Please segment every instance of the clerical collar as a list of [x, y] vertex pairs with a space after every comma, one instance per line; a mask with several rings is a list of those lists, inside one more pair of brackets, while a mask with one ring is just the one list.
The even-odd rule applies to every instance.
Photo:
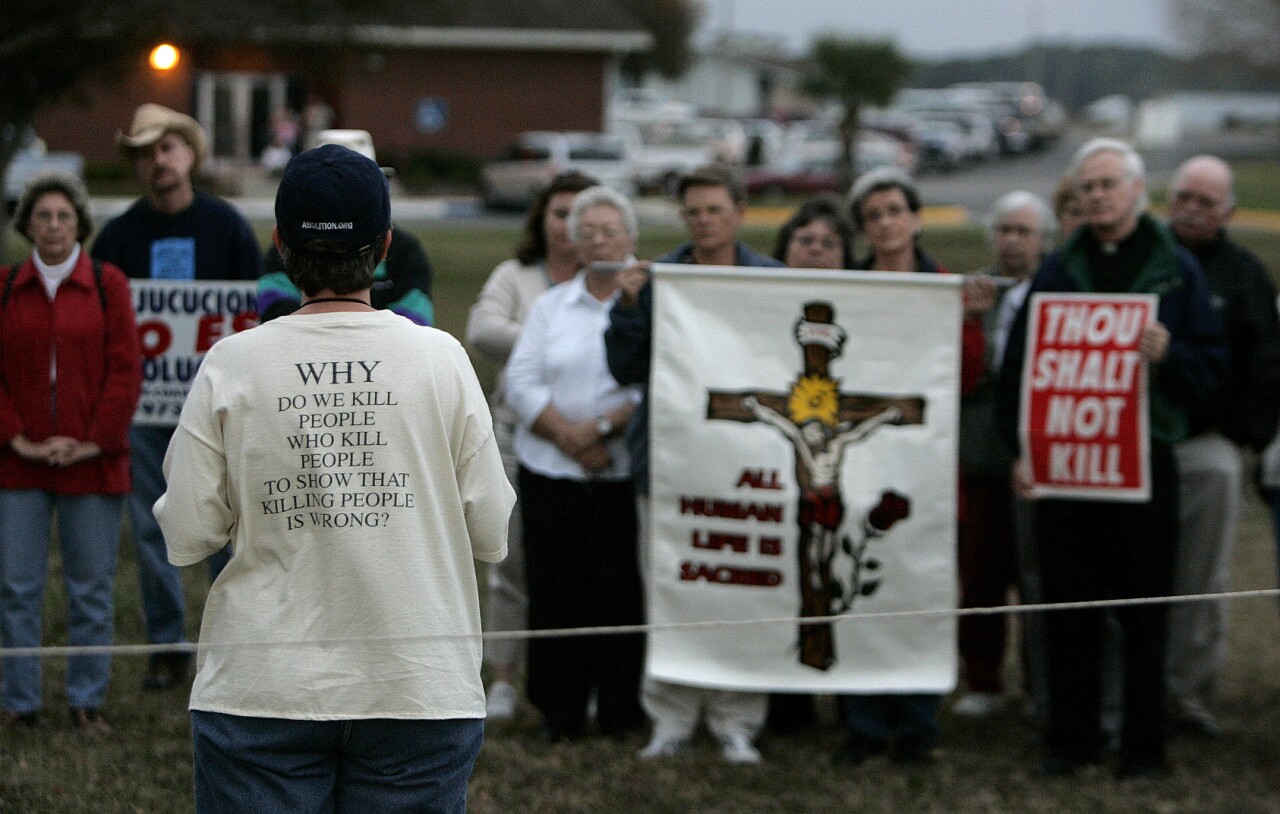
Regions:
[[1152, 221], [1145, 216], [1139, 219], [1135, 230], [1119, 241], [1102, 241], [1090, 230], [1085, 229], [1082, 242], [1088, 259], [1094, 290], [1100, 293], [1120, 293], [1129, 291], [1156, 244], [1157, 233]]

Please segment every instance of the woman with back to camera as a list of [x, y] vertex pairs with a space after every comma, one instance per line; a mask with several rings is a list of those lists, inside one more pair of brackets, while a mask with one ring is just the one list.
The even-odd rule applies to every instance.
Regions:
[[[615, 191], [597, 185], [576, 195], [568, 221], [584, 268], [574, 278], [545, 292], [531, 308], [506, 370], [507, 398], [519, 421], [515, 444], [519, 462], [530, 629], [641, 624], [644, 618], [638, 558], [635, 501], [627, 449], [621, 435], [641, 395], [637, 386], [619, 386], [606, 365], [603, 334], [619, 292], [618, 269], [633, 262], [638, 223], [630, 201]], [[587, 732], [590, 701], [594, 694], [598, 730], [604, 735], [621, 738], [642, 727], [646, 719], [638, 701], [645, 648], [642, 634], [533, 639], [528, 646], [528, 696], [544, 717], [540, 733], [547, 741], [574, 740]]]
[[[849, 192], [850, 217], [869, 245], [870, 253], [856, 265], [858, 269], [890, 272], [949, 273], [919, 247], [922, 203], [912, 178], [893, 168], [882, 168], [860, 176]], [[838, 763], [856, 765], [887, 750], [894, 763], [913, 765], [929, 763], [938, 728], [937, 709], [942, 696], [930, 693], [844, 695], [838, 700], [848, 741], [834, 757]], [[965, 281], [960, 393], [964, 394], [977, 387], [982, 371], [985, 339], [981, 316], [994, 303], [994, 285], [989, 278], [971, 276]], [[957, 491], [958, 512], [964, 513], [963, 489]]]
[[[92, 230], [85, 186], [71, 175], [54, 173], [36, 177], [27, 185], [16, 211], [15, 228], [35, 245], [31, 257], [20, 265], [0, 270], [0, 526], [0, 628], [4, 648], [39, 647], [52, 515], [56, 512], [68, 606], [68, 641], [72, 646], [110, 645], [113, 637], [113, 592], [123, 499], [131, 486], [127, 435], [141, 388], [141, 361], [133, 305], [126, 276], [112, 264], [92, 261], [81, 246]], [[109, 684], [110, 655], [76, 655], [69, 658], [65, 684], [72, 726], [82, 734], [97, 735], [111, 731], [100, 713]], [[3, 728], [36, 725], [41, 704], [41, 669], [38, 657], [5, 658], [2, 673]]]
[[[514, 448], [516, 417], [505, 401], [504, 370], [532, 303], [548, 288], [573, 278], [581, 267], [578, 249], [568, 234], [567, 220], [576, 193], [597, 184], [595, 179], [573, 170], [558, 175], [536, 199], [525, 221], [516, 257], [502, 262], [492, 271], [469, 315], [465, 337], [468, 344], [500, 368], [490, 398], [495, 434], [511, 484], [517, 485], [517, 464]], [[527, 604], [521, 536], [521, 508], [517, 501], [508, 529], [508, 558], [489, 567], [485, 629], [493, 631], [518, 630], [526, 628]], [[485, 659], [493, 674], [487, 694], [486, 717], [492, 721], [514, 718], [518, 702], [518, 665], [523, 659], [523, 643], [518, 640], [494, 640], [485, 644]]]

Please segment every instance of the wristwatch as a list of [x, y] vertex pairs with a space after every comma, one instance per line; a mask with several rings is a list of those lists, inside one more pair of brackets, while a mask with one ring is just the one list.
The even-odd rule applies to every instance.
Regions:
[[613, 433], [615, 429], [614, 423], [608, 418], [604, 416], [601, 416], [596, 419], [595, 428], [600, 438], [604, 439], [610, 437]]

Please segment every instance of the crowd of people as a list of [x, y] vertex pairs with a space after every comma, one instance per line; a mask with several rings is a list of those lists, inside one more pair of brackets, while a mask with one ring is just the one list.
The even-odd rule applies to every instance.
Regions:
[[[84, 185], [64, 175], [32, 181], [18, 205], [16, 227], [34, 246], [29, 260], [0, 272], [0, 629], [4, 648], [39, 646], [52, 518], [57, 517], [72, 646], [111, 644], [117, 541], [125, 509], [132, 527], [148, 643], [172, 647], [151, 656], [142, 683], [150, 691], [186, 686], [191, 666], [179, 565], [209, 560], [212, 583], [204, 630], [221, 642], [288, 631], [334, 639], [370, 631], [389, 637], [421, 634], [403, 609], [420, 607], [434, 631], [478, 632], [478, 593], [465, 575], [472, 557], [490, 561], [485, 630], [508, 631], [643, 624], [649, 517], [649, 398], [654, 297], [649, 262], [635, 257], [639, 223], [631, 201], [576, 171], [555, 178], [530, 209], [514, 257], [494, 269], [469, 315], [465, 342], [501, 368], [486, 410], [457, 341], [403, 327], [432, 325], [431, 266], [414, 236], [391, 225], [385, 179], [371, 157], [329, 144], [300, 154], [284, 166], [273, 245], [263, 256], [247, 223], [231, 206], [191, 184], [208, 148], [200, 125], [184, 114], [146, 103], [116, 140], [146, 193], [85, 248], [92, 229]], [[1280, 522], [1280, 329], [1274, 285], [1260, 262], [1227, 231], [1235, 206], [1230, 167], [1215, 156], [1197, 156], [1179, 167], [1169, 188], [1167, 222], [1149, 214], [1143, 159], [1124, 141], [1096, 138], [1078, 150], [1052, 202], [1020, 189], [999, 197], [985, 219], [993, 264], [963, 278], [957, 538], [960, 607], [1226, 592], [1250, 453], [1261, 459], [1259, 485]], [[245, 749], [290, 750], [333, 732], [248, 724], [241, 720], [512, 719], [527, 696], [545, 742], [646, 735], [640, 759], [662, 759], [684, 751], [702, 719], [728, 762], [759, 764], [762, 732], [794, 733], [816, 724], [812, 697], [691, 687], [645, 676], [643, 634], [493, 640], [483, 651], [492, 679], [481, 704], [477, 646], [449, 645], [447, 693], [425, 649], [369, 675], [367, 651], [306, 658], [265, 682], [259, 663], [232, 650], [201, 657], [192, 703], [203, 808], [233, 810], [244, 801], [215, 790], [234, 772], [291, 772], [296, 766], [244, 766]], [[1168, 732], [1216, 738], [1215, 690], [1227, 653], [1226, 600], [1031, 614], [1020, 627], [1021, 692], [1004, 686], [1004, 665], [1011, 638], [1005, 615], [964, 616], [957, 627], [962, 683], [950, 714], [983, 718], [1021, 697], [1043, 728], [1042, 772], [1065, 775], [1115, 754], [1119, 777], [1141, 777], [1163, 770]], [[396, 371], [397, 392], [449, 390], [450, 400], [420, 395], [429, 419], [390, 424], [403, 472], [421, 472], [422, 492], [449, 504], [419, 508], [411, 535], [364, 533], [398, 549], [395, 569], [364, 548], [334, 562], [302, 549], [245, 509], [243, 490], [265, 478], [279, 418], [258, 413], [304, 350], [353, 348], [376, 348]], [[1140, 503], [1036, 498], [1017, 431], [1029, 295], [1036, 292], [1153, 293], [1159, 304], [1138, 341], [1150, 378], [1150, 498]], [[921, 244], [922, 197], [912, 178], [894, 169], [865, 172], [843, 200], [823, 196], [804, 202], [780, 229], [771, 258], [740, 239], [746, 201], [732, 170], [708, 165], [681, 178], [675, 200], [689, 238], [655, 263], [950, 274]], [[263, 329], [217, 347], [201, 368], [179, 428], [131, 425], [143, 371], [128, 279], [257, 281]], [[836, 700], [846, 739], [833, 760], [854, 766], [882, 754], [904, 766], [930, 762], [944, 698], [935, 694], [847, 694]], [[103, 735], [109, 656], [72, 657], [65, 692], [74, 728]], [[7, 657], [0, 668], [0, 728], [36, 727], [42, 704], [39, 659]], [[420, 738], [463, 756], [448, 771], [468, 774], [480, 744], [476, 726], [369, 729], [358, 734], [371, 751]], [[429, 539], [448, 568], [437, 574], [415, 545]], [[312, 233], [364, 227], [367, 235]]]
[[[1010, 191], [994, 203], [985, 222], [995, 262], [964, 280], [957, 549], [961, 607], [1229, 591], [1229, 554], [1245, 485], [1241, 447], [1261, 452], [1275, 435], [1280, 403], [1280, 331], [1274, 287], [1256, 259], [1226, 234], [1234, 206], [1228, 165], [1208, 155], [1189, 160], [1172, 180], [1168, 223], [1149, 216], [1142, 158], [1125, 142], [1100, 138], [1081, 147], [1051, 203], [1025, 190]], [[1018, 696], [1044, 729], [1044, 773], [1067, 774], [1116, 752], [1115, 772], [1125, 778], [1161, 771], [1168, 731], [1213, 738], [1222, 731], [1211, 709], [1225, 645], [1225, 599], [1191, 604], [1030, 615], [1021, 626], [1022, 694], [1004, 686], [1004, 662], [1011, 641], [1005, 615], [967, 616], [960, 623], [961, 689], [950, 709], [952, 716], [996, 715]], [[1026, 485], [1016, 427], [1028, 295], [1039, 290], [1159, 294], [1157, 319], [1142, 330], [1140, 350], [1152, 373], [1152, 497], [1142, 504], [1034, 499]], [[611, 449], [613, 464], [629, 463], [639, 541], [636, 556], [605, 533], [582, 538], [557, 562], [619, 553], [628, 569], [644, 563], [650, 531], [647, 398], [653, 302], [646, 261], [592, 267], [586, 251], [595, 235], [571, 229], [564, 239], [579, 246], [576, 280], [533, 306], [575, 298], [584, 287], [609, 293], [588, 302], [598, 324], [602, 301], [610, 315], [592, 354], [604, 353], [611, 378], [589, 381], [582, 359], [576, 395], [535, 388], [536, 400], [516, 411], [516, 429], [560, 448], [561, 469], [540, 472], [565, 487], [591, 480], [597, 462], [574, 457], [574, 450]], [[675, 196], [690, 239], [656, 262], [947, 273], [920, 245], [922, 200], [912, 179], [896, 171], [872, 171], [858, 179], [845, 201], [823, 196], [803, 203], [780, 230], [772, 259], [757, 253], [738, 238], [746, 203], [731, 171], [709, 166], [685, 176]], [[729, 762], [761, 762], [756, 742], [762, 732], [793, 733], [816, 721], [812, 697], [687, 687], [645, 677], [633, 659], [618, 659], [610, 668], [618, 685], [638, 684], [651, 727], [642, 760], [675, 755], [685, 749], [701, 718]], [[839, 696], [837, 713], [848, 738], [833, 759], [855, 765], [882, 753], [907, 766], [929, 762], [939, 726], [939, 695], [864, 695]], [[554, 742], [584, 735], [582, 711], [597, 676], [590, 643], [570, 639], [558, 664], [580, 675], [561, 686], [575, 695], [571, 725], [565, 725], [559, 701], [544, 696], [532, 652], [528, 668], [530, 701], [543, 718], [539, 734]], [[563, 593], [563, 571], [548, 575], [543, 564], [526, 571], [530, 629], [622, 623], [582, 596], [572, 598], [580, 613], [552, 621], [534, 610], [539, 592]], [[495, 676], [487, 712], [491, 721], [514, 717], [518, 696], [508, 645], [489, 656]], [[617, 420], [592, 401], [615, 386], [641, 388], [622, 449], [616, 444]], [[521, 314], [508, 295], [503, 324], [548, 355], [557, 353], [543, 325], [515, 332]], [[549, 234], [546, 204], [552, 194], [569, 210], [573, 194], [560, 189], [540, 199], [526, 224], [526, 235]], [[498, 408], [528, 397], [536, 382], [515, 386], [508, 367], [491, 401]], [[519, 590], [491, 593], [492, 629], [513, 629], [509, 598]], [[540, 430], [540, 412], [573, 404], [576, 425]], [[510, 263], [497, 268], [473, 314], [493, 316], [493, 296]], [[630, 511], [610, 502], [614, 527], [631, 533]], [[526, 512], [532, 510], [531, 483], [523, 470], [516, 484]], [[615, 571], [575, 571], [578, 585], [594, 585]], [[600, 734], [622, 733], [599, 711]], [[854, 236], [862, 237], [868, 253], [855, 256]], [[542, 359], [543, 376], [560, 366]], [[514, 555], [500, 570], [515, 573]], [[525, 535], [538, 526], [525, 518]]]

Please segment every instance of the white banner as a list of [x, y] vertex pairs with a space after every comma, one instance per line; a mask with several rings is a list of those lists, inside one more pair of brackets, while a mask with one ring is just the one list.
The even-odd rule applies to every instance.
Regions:
[[[959, 276], [857, 272], [823, 272], [655, 265], [654, 341], [650, 398], [653, 541], [648, 551], [648, 613], [653, 624], [762, 619], [956, 608], [955, 527], [961, 312]], [[833, 692], [948, 692], [956, 679], [955, 619], [935, 617], [656, 632], [649, 637], [647, 671], [654, 677], [685, 684], [734, 689]]]
[[257, 281], [178, 281], [131, 279], [130, 286], [135, 305], [140, 342], [143, 354], [143, 385], [134, 420], [135, 425], [176, 426], [192, 380], [205, 353], [221, 337], [257, 326]]

